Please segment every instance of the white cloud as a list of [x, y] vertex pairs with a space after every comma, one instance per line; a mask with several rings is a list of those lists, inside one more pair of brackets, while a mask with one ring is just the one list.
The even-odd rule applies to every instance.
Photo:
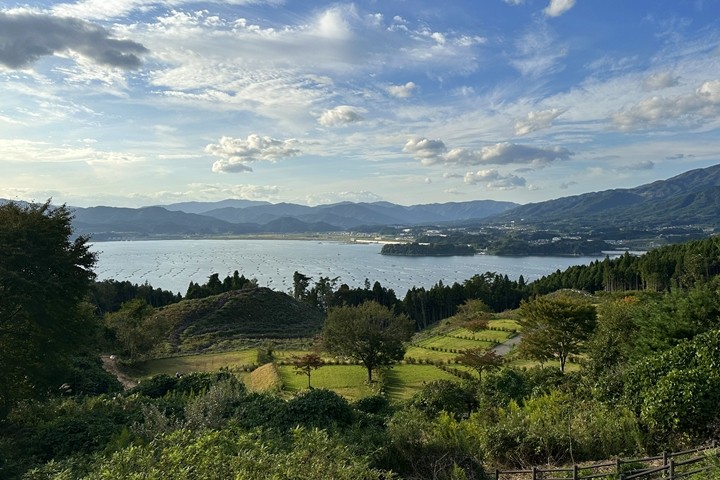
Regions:
[[252, 200], [270, 200], [277, 196], [280, 192], [280, 188], [276, 185], [263, 185], [241, 184], [234, 185], [201, 183], [192, 183], [188, 185], [189, 192], [183, 192], [178, 196], [181, 198], [192, 198], [213, 200], [217, 199], [234, 198]]
[[473, 150], [465, 148], [454, 148], [448, 151], [444, 143], [440, 140], [431, 140], [424, 138], [414, 138], [407, 141], [403, 148], [404, 152], [409, 153], [420, 160], [423, 165], [431, 165], [441, 163], [459, 165], [492, 165], [525, 164], [543, 166], [559, 160], [567, 160], [574, 154], [565, 148], [559, 147], [534, 147], [504, 142], [485, 146], [478, 150]]
[[305, 198], [308, 205], [321, 205], [332, 204], [342, 202], [366, 202], [368, 203], [382, 201], [383, 198], [370, 191], [345, 191], [341, 192], [329, 192], [309, 195]]
[[506, 4], [513, 5], [515, 6], [524, 4], [524, 0], [503, 0]]
[[403, 148], [404, 152], [412, 154], [415, 158], [419, 158], [423, 165], [431, 165], [442, 161], [442, 156], [446, 151], [445, 144], [440, 140], [432, 140], [425, 138], [416, 137], [408, 140]]
[[230, 137], [222, 137], [217, 144], [210, 144], [205, 147], [206, 152], [222, 158], [214, 163], [212, 167], [213, 172], [236, 172], [253, 171], [249, 164], [259, 161], [267, 161], [274, 162], [281, 159], [298, 155], [301, 151], [297, 148], [298, 144], [296, 139], [280, 140], [266, 136], [262, 137], [253, 133], [245, 139], [237, 139]]
[[324, 126], [335, 126], [358, 122], [362, 121], [364, 119], [362, 114], [366, 112], [366, 109], [344, 105], [341, 105], [330, 110], [325, 111], [318, 120], [319, 123]]
[[484, 183], [488, 189], [497, 190], [508, 190], [526, 186], [526, 180], [522, 177], [510, 174], [508, 175], [503, 175], [493, 168], [489, 170], [482, 170], [475, 172], [469, 172], [464, 175], [464, 182], [467, 184], [474, 185], [480, 183]]
[[552, 121], [563, 113], [565, 111], [554, 107], [553, 109], [538, 111], [530, 111], [525, 119], [517, 121], [515, 125], [515, 134], [519, 136], [525, 135], [539, 130], [548, 128], [552, 125]]
[[393, 96], [399, 98], [408, 98], [412, 96], [413, 92], [416, 88], [416, 83], [410, 81], [403, 85], [391, 85], [387, 87], [386, 91]]
[[633, 171], [652, 170], [655, 166], [655, 162], [648, 160], [644, 161], [633, 163], [619, 167], [618, 170], [623, 171]]
[[640, 129], [652, 126], [669, 125], [679, 121], [696, 121], [720, 116], [720, 80], [706, 81], [691, 94], [666, 97], [654, 96], [643, 100], [630, 108], [617, 113], [612, 118], [613, 123], [621, 130], [629, 130]]
[[648, 91], [659, 90], [679, 85], [679, 77], [674, 75], [669, 71], [664, 71], [666, 72], [655, 73], [648, 76], [643, 83], [643, 88]]
[[551, 0], [549, 4], [543, 11], [547, 16], [552, 17], [557, 17], [565, 13], [575, 6], [575, 0]]

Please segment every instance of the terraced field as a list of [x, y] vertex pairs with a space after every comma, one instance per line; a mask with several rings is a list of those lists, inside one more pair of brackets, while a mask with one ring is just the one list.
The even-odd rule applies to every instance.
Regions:
[[[362, 365], [329, 364], [311, 372], [311, 383], [313, 387], [331, 389], [351, 400], [378, 393], [382, 389], [393, 401], [407, 399], [429, 382], [440, 379], [457, 380], [456, 376], [430, 363], [444, 364], [443, 368], [449, 368], [476, 375], [473, 369], [454, 363], [455, 359], [462, 350], [478, 348], [485, 349], [506, 341], [515, 334], [509, 331], [518, 329], [519, 325], [512, 319], [490, 320], [490, 326], [505, 330], [485, 330], [474, 332], [450, 322], [442, 324], [408, 346], [404, 362], [377, 374], [378, 383], [367, 385], [367, 372]], [[310, 353], [310, 349], [299, 349], [288, 344], [289, 350], [278, 346], [272, 351], [275, 364], [266, 364], [251, 373], [242, 373], [249, 365], [258, 365], [259, 349], [252, 348], [228, 352], [181, 356], [151, 360], [123, 369], [129, 376], [138, 379], [161, 373], [172, 375], [177, 372], [186, 373], [197, 371], [215, 371], [221, 368], [228, 368], [242, 376], [249, 388], [255, 390], [272, 390], [290, 395], [307, 387], [307, 376], [296, 374], [291, 364], [292, 357]], [[527, 360], [511, 359], [510, 365], [527, 368], [538, 364]], [[337, 362], [336, 358], [328, 354], [323, 354], [323, 359], [329, 363]], [[579, 368], [568, 363], [568, 369]], [[546, 365], [554, 365], [558, 362], [551, 362]]]

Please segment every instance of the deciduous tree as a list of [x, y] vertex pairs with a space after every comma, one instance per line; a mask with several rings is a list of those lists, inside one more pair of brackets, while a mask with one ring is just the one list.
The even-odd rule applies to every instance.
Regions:
[[324, 325], [322, 334], [325, 348], [332, 353], [348, 356], [361, 362], [368, 371], [368, 382], [372, 382], [372, 369], [390, 365], [402, 359], [405, 352], [404, 342], [410, 340], [414, 327], [414, 322], [405, 315], [395, 315], [392, 311], [376, 302], [368, 301], [356, 307], [346, 306], [331, 308]]
[[565, 365], [569, 355], [579, 353], [583, 344], [594, 330], [596, 323], [596, 308], [588, 302], [573, 298], [544, 296], [529, 302], [523, 302], [520, 308], [522, 318], [520, 322], [523, 337], [519, 348], [528, 356], [542, 362], [556, 357], [560, 362], [560, 369], [564, 372]]

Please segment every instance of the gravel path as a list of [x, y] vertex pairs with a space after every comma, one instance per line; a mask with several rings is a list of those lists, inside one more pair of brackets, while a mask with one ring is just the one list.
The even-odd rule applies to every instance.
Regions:
[[125, 390], [128, 390], [138, 385], [137, 383], [129, 377], [122, 373], [119, 369], [117, 365], [117, 361], [114, 356], [108, 355], [102, 355], [101, 359], [105, 370], [115, 376], [118, 380], [123, 386]]
[[504, 342], [492, 348], [493, 352], [500, 356], [504, 356], [511, 352], [514, 347], [519, 344], [521, 340], [521, 337], [518, 333]]

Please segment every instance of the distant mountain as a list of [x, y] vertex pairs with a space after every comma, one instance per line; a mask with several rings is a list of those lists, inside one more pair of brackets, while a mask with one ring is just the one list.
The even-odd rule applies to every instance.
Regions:
[[[228, 200], [221, 202], [188, 202], [162, 207], [125, 208], [105, 207], [74, 208], [74, 226], [77, 234], [89, 234], [96, 240], [183, 236], [209, 236], [266, 233], [297, 233], [342, 231], [361, 226], [436, 224], [473, 218], [480, 219], [518, 205], [510, 202], [478, 201], [461, 203], [402, 206], [386, 202], [366, 203], [353, 203], [347, 202], [313, 207], [287, 203], [271, 204], [263, 202], [246, 202], [239, 200]], [[201, 211], [205, 213], [192, 213], [184, 210]]]
[[494, 223], [511, 221], [529, 223], [546, 223], [586, 225], [591, 224], [635, 226], [671, 226], [693, 224], [705, 224], [713, 226], [720, 226], [720, 164], [711, 167], [689, 171], [671, 178], [628, 189], [616, 189], [589, 193], [519, 206], [489, 218], [488, 222]]
[[187, 213], [205, 214], [206, 213], [213, 210], [225, 208], [245, 208], [253, 206], [270, 204], [269, 202], [261, 201], [255, 201], [240, 199], [227, 199], [222, 201], [210, 202], [201, 202], [197, 201], [183, 202], [159, 206], [170, 211], [181, 211]]
[[73, 224], [76, 234], [91, 234], [97, 241], [111, 237], [140, 237], [170, 235], [210, 235], [255, 233], [260, 230], [257, 225], [235, 224], [205, 216], [177, 211], [169, 211], [161, 207], [123, 208], [100, 206], [102, 207], [73, 208], [74, 217]]
[[293, 217], [307, 223], [323, 223], [333, 225], [341, 229], [349, 229], [363, 225], [412, 225], [446, 223], [470, 219], [481, 219], [517, 206], [515, 203], [484, 200], [468, 202], [404, 206], [387, 202], [359, 203], [346, 202], [312, 207], [288, 203], [270, 204], [243, 208], [231, 207], [208, 211], [204, 214], [222, 220], [235, 223], [256, 223], [263, 225], [284, 217]]

